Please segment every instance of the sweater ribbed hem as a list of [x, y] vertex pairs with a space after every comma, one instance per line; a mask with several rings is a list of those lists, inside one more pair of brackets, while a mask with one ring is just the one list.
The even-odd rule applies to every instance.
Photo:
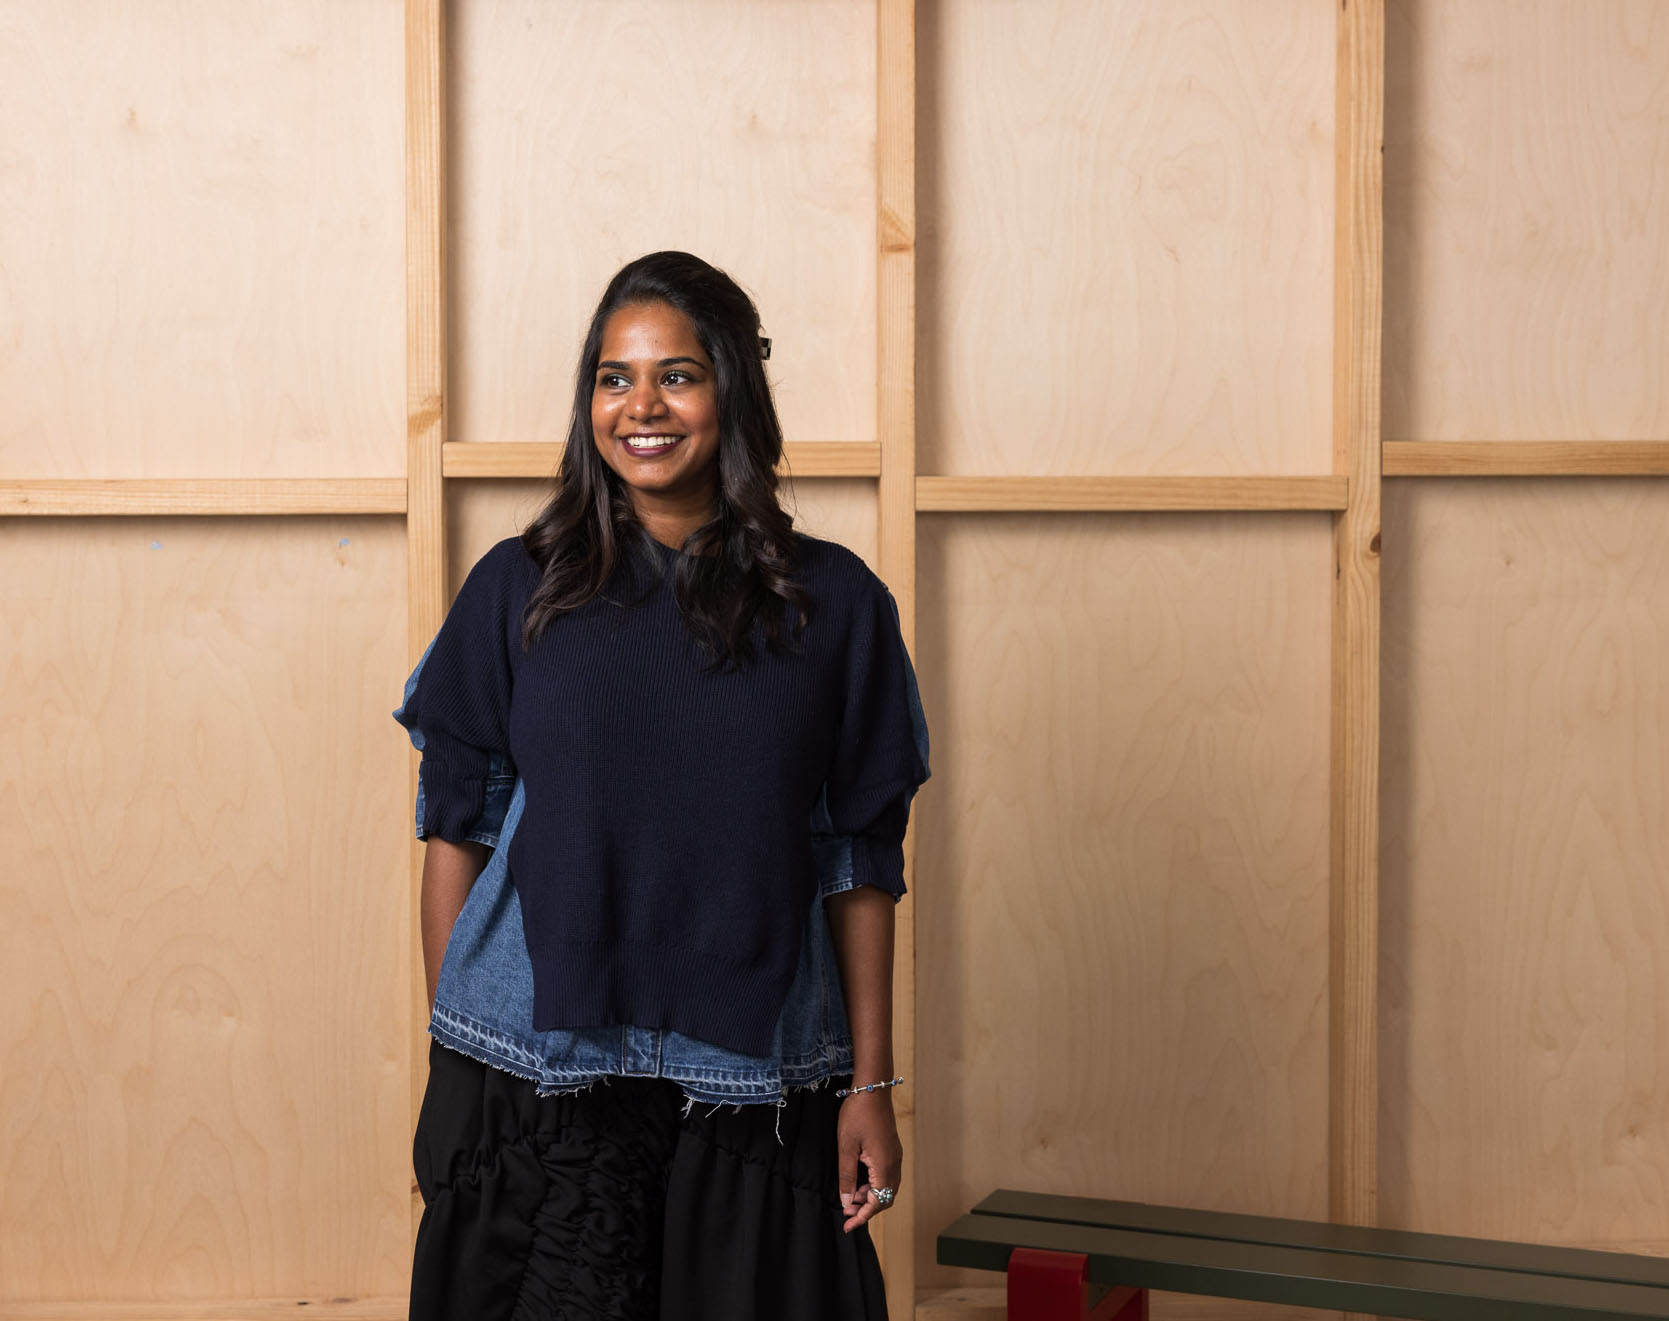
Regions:
[[[717, 955], [675, 947], [628, 942], [609, 945], [556, 942], [533, 951], [534, 992], [533, 1027], [540, 1032], [621, 1024], [667, 1029], [744, 1055], [769, 1057], [775, 1050], [775, 1031], [794, 971], [792, 960], [787, 968], [731, 962]], [[620, 976], [626, 966], [632, 970], [630, 978]]]

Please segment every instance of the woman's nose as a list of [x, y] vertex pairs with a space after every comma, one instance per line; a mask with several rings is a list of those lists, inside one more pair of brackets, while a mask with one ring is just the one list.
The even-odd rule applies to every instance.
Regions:
[[635, 418], [647, 418], [659, 411], [662, 401], [658, 387], [654, 381], [644, 381], [636, 385], [632, 391], [628, 403], [629, 415]]

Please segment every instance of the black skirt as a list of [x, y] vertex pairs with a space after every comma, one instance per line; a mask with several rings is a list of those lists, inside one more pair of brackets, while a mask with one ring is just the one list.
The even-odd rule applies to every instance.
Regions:
[[687, 1106], [678, 1085], [661, 1079], [610, 1078], [580, 1093], [540, 1098], [533, 1084], [431, 1042], [429, 1079], [414, 1141], [414, 1167], [425, 1208], [416, 1240], [410, 1312], [413, 1321], [549, 1321], [559, 1318], [619, 1318], [631, 1321], [885, 1321], [887, 1314], [880, 1266], [866, 1226], [846, 1234], [838, 1196], [835, 1085], [787, 1094], [787, 1105]]

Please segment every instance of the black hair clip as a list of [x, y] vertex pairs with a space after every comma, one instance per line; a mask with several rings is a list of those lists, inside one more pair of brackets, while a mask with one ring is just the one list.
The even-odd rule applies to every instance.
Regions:
[[759, 349], [761, 358], [766, 360], [770, 359], [772, 342], [770, 338], [761, 335], [759, 338]]

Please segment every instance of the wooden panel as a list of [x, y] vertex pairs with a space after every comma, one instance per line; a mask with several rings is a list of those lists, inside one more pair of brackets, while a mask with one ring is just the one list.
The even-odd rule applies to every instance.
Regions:
[[402, 528], [392, 519], [292, 518], [259, 525], [212, 519], [35, 520], [0, 523], [0, 717], [7, 753], [0, 766], [0, 899], [7, 913], [0, 944], [8, 994], [0, 1002], [0, 1297], [14, 1300], [391, 1296], [408, 1281], [407, 958], [405, 739], [389, 718], [404, 676]]
[[[450, 481], [446, 484], [450, 586], [446, 597], [449, 601], [475, 562], [499, 539], [518, 534], [542, 509], [552, 490], [547, 482], [520, 480]], [[839, 542], [861, 555], [874, 568], [876, 563], [875, 485], [872, 481], [820, 479], [786, 487], [782, 503], [795, 514], [797, 525], [810, 534]]]
[[934, 1234], [996, 1186], [1318, 1218], [1327, 1212], [1327, 1079], [1328, 647], [1332, 540], [1327, 516], [1165, 514], [937, 518], [922, 525], [919, 612], [921, 681], [935, 740], [934, 773], [918, 813], [918, 1252], [929, 1285], [954, 1283], [951, 1272], [932, 1267]]
[[0, 86], [5, 88], [4, 206], [0, 208], [0, 398], [0, 448], [7, 477], [395, 476], [402, 472], [402, 362], [401, 5], [395, 0], [337, 6], [297, 0], [189, 5], [0, 4]]
[[492, 545], [506, 537], [519, 534], [547, 503], [551, 493], [551, 483], [531, 480], [449, 481], [445, 483], [448, 564], [446, 598], [450, 603], [471, 568]]
[[[409, 0], [405, 3], [407, 263], [405, 342], [408, 611], [408, 654], [414, 666], [440, 625], [446, 607], [443, 454], [447, 440], [448, 292], [446, 276], [445, 27], [444, 0]], [[427, 1009], [425, 984], [415, 1008]], [[414, 848], [414, 864], [421, 873], [421, 849]]]
[[1383, 125], [1384, 10], [1382, 0], [1351, 0], [1341, 5], [1338, 26], [1336, 225], [1334, 306], [1333, 471], [1349, 480], [1347, 506], [1335, 522], [1331, 673], [1329, 1065], [1329, 1218], [1348, 1224], [1375, 1224], [1377, 1203], [1379, 706]]
[[472, 0], [450, 7], [451, 266], [454, 288], [452, 434], [459, 441], [551, 441], [564, 435], [572, 402], [572, 372], [584, 326], [609, 277], [627, 259], [664, 247], [688, 249], [726, 269], [755, 296], [774, 346], [770, 363], [786, 433], [796, 441], [875, 439], [874, 5], [850, 0], [760, 4], [755, 0]]
[[1432, 442], [1406, 441], [1386, 443], [1383, 454], [1383, 473], [1387, 476], [1590, 476], [1669, 475], [1669, 442], [1637, 441], [1630, 442], [1468, 441]]
[[[406, 432], [407, 660], [414, 668], [444, 619], [447, 602], [443, 467], [447, 420], [447, 314], [444, 0], [405, 0], [406, 235]], [[412, 1025], [426, 1024], [430, 1011], [420, 920], [412, 921], [408, 934], [411, 954], [408, 1002]], [[428, 1079], [427, 1052], [420, 1048], [409, 1052], [409, 1128], [415, 1132]], [[407, 837], [409, 881], [414, 919], [420, 912], [426, 843]], [[409, 789], [415, 803], [420, 753], [413, 747], [407, 753]], [[422, 1194], [413, 1180], [410, 1210], [414, 1237], [423, 1215]]]
[[1385, 423], [1388, 437], [1424, 440], [1660, 439], [1669, 431], [1669, 202], [1669, 22], [1655, 0], [1394, 0], [1388, 5], [1387, 50]]
[[1669, 1233], [1669, 985], [1663, 951], [1669, 944], [1669, 486], [1650, 482], [1508, 480], [1408, 482], [1389, 488], [1385, 512], [1382, 1209], [1385, 1223], [1440, 1232], [1660, 1250]]
[[1017, 477], [920, 477], [916, 483], [916, 508], [926, 511], [1084, 511], [1341, 510], [1346, 507], [1349, 479], [1343, 476], [1218, 478], [1197, 476], [1087, 477], [1061, 478]]
[[[875, 33], [877, 109], [875, 239], [877, 255], [877, 360], [876, 427], [882, 453], [877, 495], [878, 571], [896, 598], [903, 642], [914, 655], [916, 640], [916, 353], [917, 262], [916, 257], [917, 93], [916, 0], [877, 0]], [[897, 1203], [872, 1231], [885, 1275], [888, 1311], [906, 1314], [916, 1297], [916, 1109], [913, 1091], [895, 1095], [894, 1106], [903, 1161]], [[916, 1023], [915, 902], [908, 896], [897, 908], [894, 936], [892, 1062], [901, 1077], [916, 1072]], [[903, 843], [903, 875], [907, 889], [914, 889], [917, 832], [912, 823]]]
[[1261, 473], [1329, 471], [1333, 254], [1334, 4], [1327, 0], [1049, 0], [999, 0], [978, 4], [922, 0], [920, 468], [925, 474]]
[[406, 482], [400, 478], [246, 479], [80, 479], [0, 480], [0, 515], [93, 516], [120, 515], [276, 515], [354, 513], [406, 513]]
[[838, 542], [862, 556], [871, 569], [881, 572], [878, 547], [877, 507], [875, 483], [861, 480], [838, 481], [817, 480], [791, 484], [784, 496], [784, 503], [794, 514], [796, 525], [810, 535]]

